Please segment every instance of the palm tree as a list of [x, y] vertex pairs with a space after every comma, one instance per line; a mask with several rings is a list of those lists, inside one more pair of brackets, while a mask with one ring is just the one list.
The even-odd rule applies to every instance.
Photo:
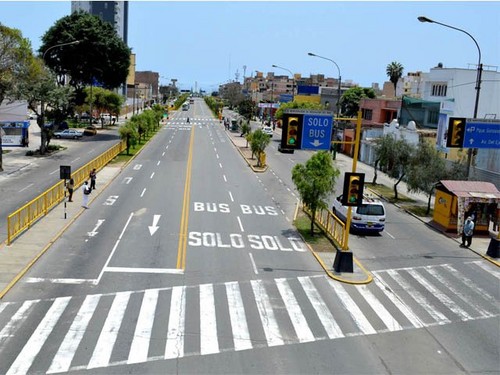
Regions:
[[398, 62], [394, 61], [387, 65], [386, 70], [387, 75], [394, 86], [394, 94], [396, 97], [396, 88], [398, 80], [402, 77], [403, 72], [404, 68], [402, 64]]

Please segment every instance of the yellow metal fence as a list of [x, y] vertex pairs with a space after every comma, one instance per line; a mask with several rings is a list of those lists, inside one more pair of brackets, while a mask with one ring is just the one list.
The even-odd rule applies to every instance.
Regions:
[[[64, 199], [65, 186], [63, 180], [61, 180], [46, 191], [12, 213], [7, 218], [7, 242], [8, 246], [17, 236], [34, 224], [37, 220], [45, 215], [54, 207]], [[110, 161], [121, 152], [126, 149], [126, 141], [118, 143], [91, 161], [72, 173], [71, 176], [74, 180], [75, 191], [88, 177], [90, 172], [94, 167], [97, 171], [101, 169]]]
[[[320, 209], [316, 211], [315, 218], [315, 223], [333, 240], [343, 249], [344, 234], [346, 229], [344, 223], [338, 218], [328, 209]], [[311, 217], [311, 210], [305, 205], [303, 205], [303, 210]]]

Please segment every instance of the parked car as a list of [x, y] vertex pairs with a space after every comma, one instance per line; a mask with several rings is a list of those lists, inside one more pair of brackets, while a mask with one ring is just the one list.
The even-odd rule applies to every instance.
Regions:
[[82, 132], [72, 129], [67, 129], [62, 131], [56, 132], [54, 133], [54, 137], [59, 139], [63, 138], [64, 139], [77, 139], [82, 137]]
[[88, 126], [84, 129], [83, 134], [84, 135], [88, 136], [92, 136], [97, 134], [97, 129], [96, 127], [92, 125], [93, 126]]
[[273, 135], [273, 130], [271, 126], [263, 126], [262, 129], [263, 132], [268, 135], [272, 137]]
[[[351, 226], [351, 230], [354, 230], [368, 232], [381, 232], [385, 229], [386, 212], [383, 203], [378, 199], [367, 196], [364, 196], [362, 206], [352, 207]], [[346, 221], [348, 207], [342, 205], [342, 195], [341, 195], [335, 199], [332, 211], [336, 216], [344, 222]]]

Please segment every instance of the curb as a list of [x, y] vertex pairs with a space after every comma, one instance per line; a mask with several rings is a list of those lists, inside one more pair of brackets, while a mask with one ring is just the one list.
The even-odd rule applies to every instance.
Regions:
[[230, 140], [235, 147], [246, 162], [251, 169], [256, 173], [263, 173], [267, 171], [268, 169], [268, 165], [261, 169], [256, 169], [243, 154], [238, 145], [234, 142], [233, 137], [231, 137], [228, 133], [227, 135]]
[[[339, 276], [335, 274], [326, 266], [324, 262], [321, 258], [312, 248], [306, 241], [302, 235], [298, 230], [297, 232], [312, 254], [316, 259], [321, 266], [329, 277], [334, 280], [348, 284], [355, 285], [362, 285], [371, 283], [373, 281], [373, 277], [353, 255], [354, 262], [358, 265], [358, 267], [362, 270], [366, 277], [364, 280], [350, 280]], [[297, 217], [300, 203], [297, 203], [293, 221], [295, 221]]]

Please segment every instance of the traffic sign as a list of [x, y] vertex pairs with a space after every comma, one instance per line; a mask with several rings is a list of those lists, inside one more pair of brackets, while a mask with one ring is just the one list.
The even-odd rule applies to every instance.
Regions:
[[302, 132], [302, 149], [317, 150], [329, 150], [330, 148], [332, 130], [333, 120], [333, 115], [311, 114], [304, 114]]
[[500, 121], [492, 122], [467, 120], [465, 130], [463, 146], [465, 148], [473, 148], [496, 149], [500, 149]]

